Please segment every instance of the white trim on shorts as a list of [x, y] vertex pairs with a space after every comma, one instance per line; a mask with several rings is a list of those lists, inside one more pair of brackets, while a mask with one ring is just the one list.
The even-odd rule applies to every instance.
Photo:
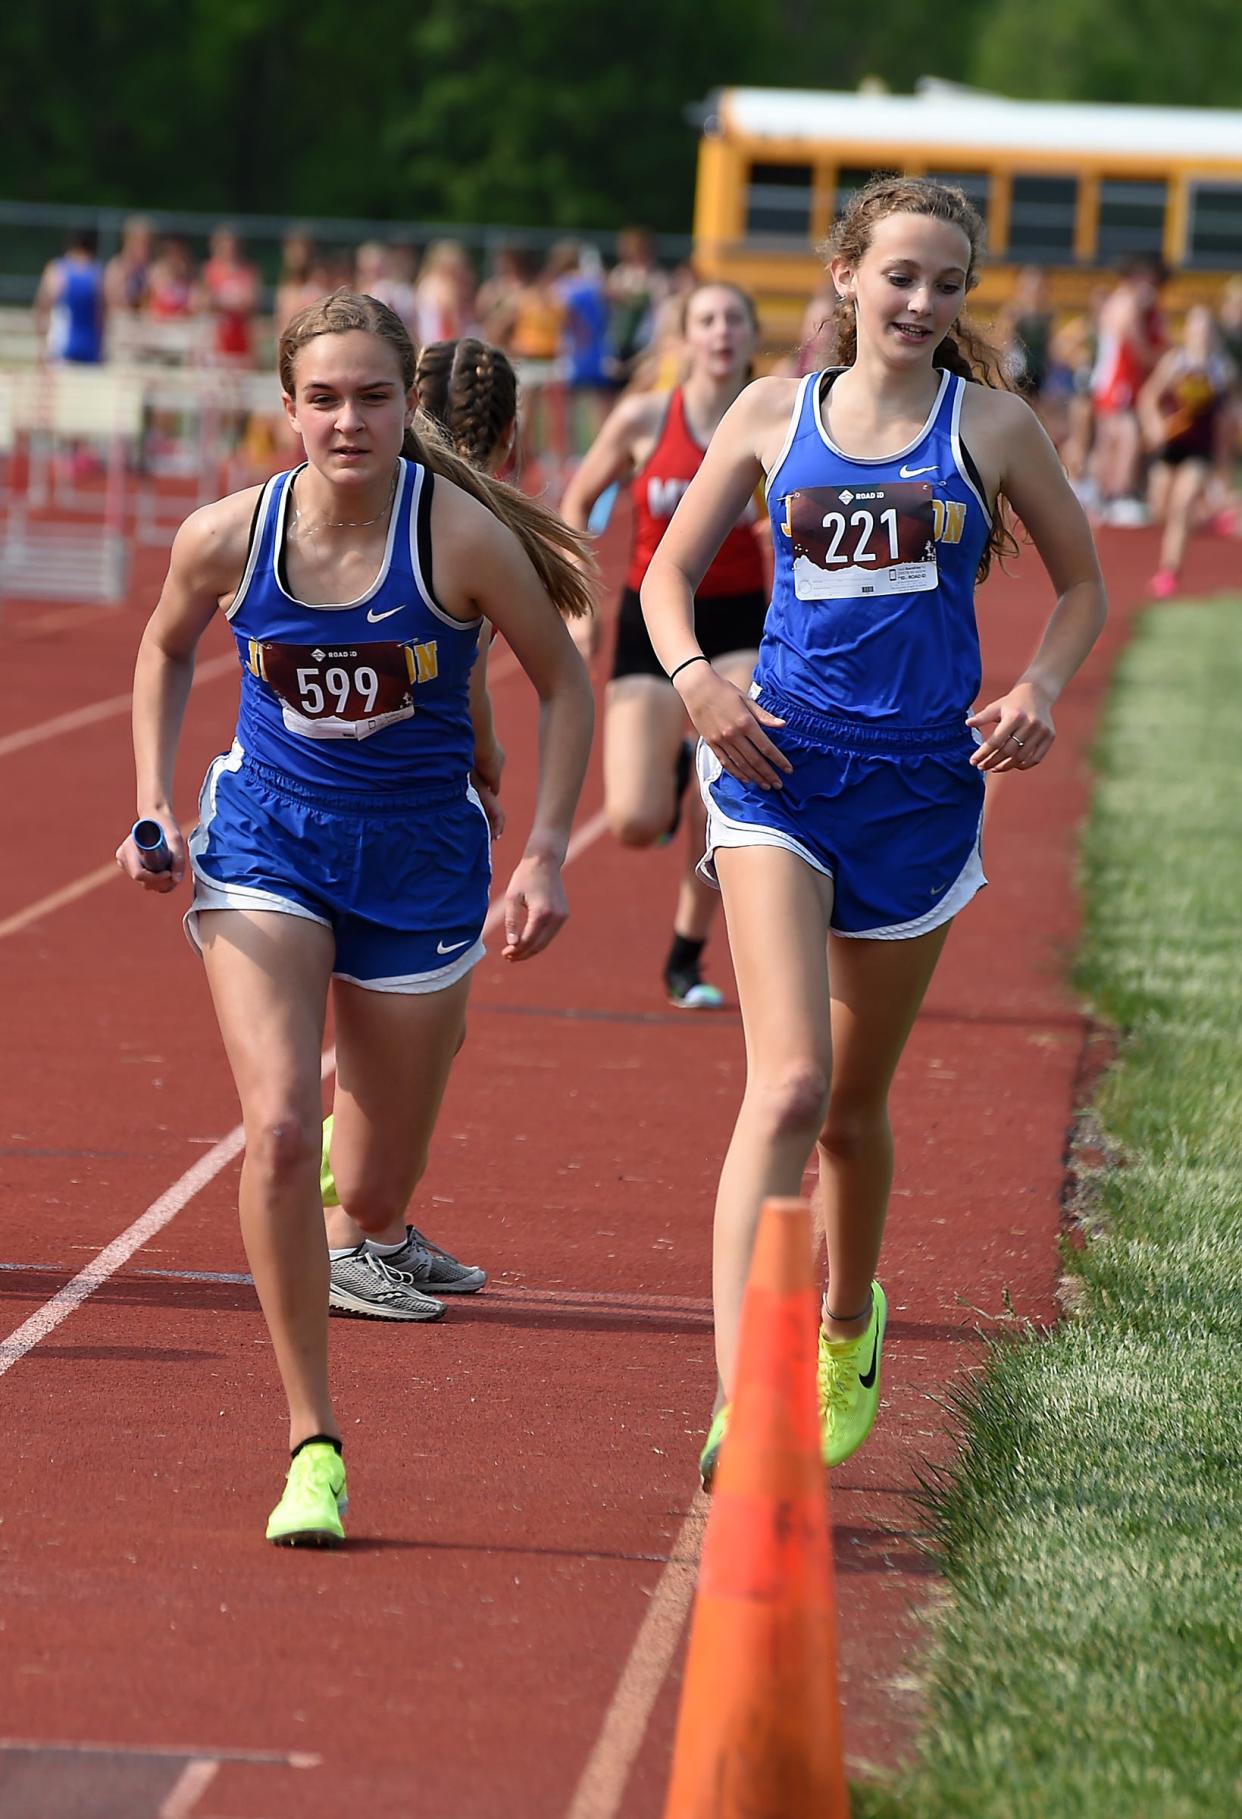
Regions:
[[311, 921], [331, 931], [330, 921], [293, 900], [250, 886], [223, 884], [209, 877], [193, 865], [193, 844], [191, 854], [194, 893], [191, 903], [183, 918], [183, 925], [188, 941], [195, 952], [201, 955], [203, 950], [197, 924], [198, 915], [205, 911], [259, 911], [284, 914]]
[[[710, 794], [710, 785], [723, 772], [723, 766], [705, 742], [701, 742], [698, 769], [700, 790], [707, 812], [706, 849], [695, 873], [714, 889], [721, 889], [713, 858], [716, 850], [755, 847], [773, 847], [786, 850], [832, 882], [834, 872], [791, 835], [782, 830], [736, 820], [723, 814]], [[831, 933], [845, 939], [895, 940], [912, 939], [926, 934], [957, 915], [988, 881], [983, 870], [981, 848], [983, 817], [981, 811], [973, 847], [959, 875], [931, 909], [911, 921], [850, 932], [832, 926]], [[711, 764], [716, 770], [708, 775]]]
[[468, 950], [444, 966], [424, 973], [363, 980], [336, 970], [332, 977], [365, 989], [379, 992], [412, 995], [430, 994], [450, 987], [472, 970], [485, 956], [486, 948], [481, 935]]
[[[778, 847], [791, 852], [823, 876], [832, 881], [833, 871], [786, 831], [758, 824], [738, 821], [725, 815], [713, 799], [710, 787], [723, 772], [723, 765], [707, 743], [700, 739], [696, 756], [696, 769], [700, 792], [707, 814], [706, 849], [696, 868], [696, 874], [713, 889], [720, 889], [713, 858], [716, 849], [756, 846]], [[751, 696], [757, 695], [757, 688], [752, 684]]]
[[981, 848], [983, 817], [981, 813], [974, 845], [958, 877], [932, 908], [919, 917], [907, 922], [858, 931], [831, 930], [835, 934], [846, 939], [892, 940], [913, 939], [930, 932], [957, 915], [988, 881], [983, 871]]
[[[210, 764], [200, 792], [199, 821], [188, 840], [194, 896], [183, 918], [183, 927], [191, 948], [201, 957], [203, 950], [196, 919], [204, 911], [245, 911], [284, 914], [306, 920], [333, 931], [331, 921], [292, 899], [253, 886], [227, 883], [211, 878], [194, 861], [208, 849], [219, 777], [226, 772], [237, 773], [246, 754], [236, 739], [228, 753], [217, 756]], [[443, 966], [421, 973], [366, 980], [334, 970], [332, 976], [362, 988], [389, 993], [430, 994], [453, 985], [483, 959], [487, 951], [481, 933], [463, 954], [457, 955]], [[487, 823], [486, 811], [472, 783], [467, 784], [467, 797]]]

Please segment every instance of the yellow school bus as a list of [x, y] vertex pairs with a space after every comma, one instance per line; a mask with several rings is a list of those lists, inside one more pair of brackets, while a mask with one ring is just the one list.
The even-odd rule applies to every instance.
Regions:
[[694, 223], [694, 261], [703, 275], [730, 279], [756, 294], [768, 333], [795, 338], [803, 306], [824, 278], [816, 247], [849, 197], [873, 172], [894, 171], [942, 178], [961, 187], [980, 210], [988, 229], [988, 260], [974, 303], [985, 314], [1008, 294], [1015, 268], [1035, 264], [1047, 269], [1049, 297], [1057, 305], [1081, 307], [1091, 289], [1128, 253], [1160, 252], [1176, 275], [1167, 300], [1173, 309], [1217, 296], [1227, 277], [1242, 270], [1242, 110], [1018, 101], [927, 79], [914, 95], [733, 88], [716, 93], [703, 108]]

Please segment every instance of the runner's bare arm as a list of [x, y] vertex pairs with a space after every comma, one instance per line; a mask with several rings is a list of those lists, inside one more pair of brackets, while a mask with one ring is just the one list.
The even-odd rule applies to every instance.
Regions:
[[674, 683], [695, 726], [731, 774], [765, 788], [779, 787], [779, 773], [792, 767], [762, 729], [783, 724], [718, 675], [702, 657], [694, 632], [694, 594], [726, 535], [742, 515], [755, 488], [776, 461], [789, 424], [799, 381], [768, 377], [750, 384], [732, 405], [719, 426], [654, 555], [642, 587], [642, 605], [651, 641], [667, 673], [677, 672]]
[[1025, 400], [1007, 392], [971, 393], [975, 408], [963, 424], [966, 441], [977, 453], [986, 480], [992, 477], [1025, 526], [1052, 584], [1057, 600], [1035, 655], [1009, 693], [985, 704], [967, 720], [985, 735], [971, 762], [984, 771], [1031, 770], [1049, 753], [1055, 737], [1051, 708], [1096, 641], [1107, 617], [1107, 598], [1090, 527], [1046, 432]]
[[480, 631], [478, 653], [471, 671], [469, 689], [469, 707], [474, 738], [473, 779], [486, 813], [492, 838], [497, 839], [504, 830], [505, 816], [498, 799], [506, 756], [496, 734], [493, 707], [487, 682], [489, 653], [492, 631], [490, 622], [485, 620]]
[[560, 515], [575, 529], [586, 530], [592, 507], [609, 486], [629, 476], [638, 464], [635, 458], [636, 449], [655, 435], [666, 401], [665, 395], [639, 394], [621, 401], [606, 420], [594, 442], [571, 478], [560, 504]]
[[444, 611], [461, 619], [484, 614], [508, 641], [540, 698], [540, 770], [532, 829], [506, 894], [506, 958], [525, 959], [547, 945], [568, 915], [560, 874], [590, 750], [594, 713], [590, 681], [567, 629], [516, 538], [482, 504], [444, 482], [436, 486], [431, 516], [437, 596]]
[[193, 675], [197, 645], [217, 609], [235, 593], [243, 571], [257, 489], [250, 489], [193, 512], [177, 532], [162, 593], [141, 639], [135, 670], [132, 712], [137, 816], [160, 822], [173, 859], [169, 871], [158, 874], [146, 873], [130, 838], [121, 844], [116, 857], [123, 871], [146, 888], [163, 892], [175, 888], [185, 873], [185, 847], [173, 809], [173, 785], [177, 745]]
[[1160, 407], [1164, 393], [1177, 364], [1178, 355], [1174, 349], [1161, 357], [1153, 371], [1140, 389], [1135, 403], [1145, 444], [1149, 450], [1156, 450], [1164, 440], [1164, 420]]

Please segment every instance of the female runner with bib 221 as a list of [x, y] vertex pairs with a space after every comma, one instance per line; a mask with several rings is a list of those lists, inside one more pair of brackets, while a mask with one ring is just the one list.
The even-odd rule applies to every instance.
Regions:
[[382, 1233], [401, 1217], [421, 1172], [463, 1022], [471, 970], [482, 956], [490, 871], [487, 820], [469, 781], [473, 741], [467, 694], [482, 616], [499, 625], [541, 697], [541, 765], [532, 832], [505, 894], [505, 956], [521, 961], [545, 948], [567, 916], [560, 871], [590, 744], [593, 707], [586, 673], [560, 615], [589, 608], [580, 542], [555, 518], [459, 459], [433, 424], [415, 416], [415, 353], [401, 320], [375, 299], [340, 290], [295, 315], [280, 338], [279, 364], [286, 411], [307, 452], [304, 466], [193, 513], [175, 537], [168, 578], [140, 646], [133, 693], [138, 815], [161, 823], [173, 858], [168, 873], [145, 873], [131, 837], [117, 852], [122, 870], [149, 890], [175, 889], [187, 854], [172, 808], [175, 753], [198, 641], [218, 609], [230, 619], [243, 669], [236, 742], [210, 766], [190, 847], [194, 892], [186, 927], [202, 956], [241, 1103], [247, 1143], [238, 1198], [243, 1237], [289, 1405], [290, 1472], [266, 1534], [275, 1543], [340, 1541], [346, 1478], [328, 1385], [328, 1258], [319, 1192], [321, 1047], [331, 986], [337, 1051], [333, 1161], [343, 1200], [363, 1231]]
[[[614, 834], [630, 847], [650, 846], [676, 829], [693, 752], [685, 738], [686, 710], [669, 684], [643, 621], [638, 591], [677, 504], [702, 461], [708, 441], [749, 378], [758, 325], [750, 297], [729, 284], [698, 284], [683, 300], [682, 335], [687, 363], [685, 379], [671, 391], [636, 392], [619, 402], [567, 487], [560, 509], [569, 525], [585, 531], [593, 504], [611, 485], [629, 475], [633, 513], [633, 542], [618, 614], [616, 643], [603, 714], [605, 805]], [[765, 566], [756, 532], [754, 501], [748, 501], [697, 585], [694, 636], [718, 672], [743, 690], [750, 683], [766, 611]], [[678, 892], [663, 981], [670, 1001], [687, 1010], [719, 1008], [721, 992], [701, 977], [701, 958], [715, 910], [715, 894], [695, 875], [704, 835], [703, 808], [696, 798], [687, 807], [688, 862]]]
[[[824, 1461], [839, 1464], [867, 1437], [878, 1405], [886, 1300], [875, 1278], [893, 1170], [888, 1089], [952, 919], [984, 882], [979, 853], [984, 775], [1033, 771], [1053, 746], [1052, 706], [1091, 648], [1105, 620], [1105, 593], [1089, 528], [1037, 417], [1020, 397], [986, 385], [992, 354], [957, 317], [975, 278], [983, 225], [961, 192], [926, 179], [875, 178], [856, 194], [829, 241], [842, 366], [797, 380], [769, 376], [750, 385], [723, 421], [651, 564], [642, 597], [653, 642], [700, 733], [700, 778], [709, 816], [704, 869], [721, 887], [745, 1032], [748, 1082], [717, 1192], [713, 1281], [720, 1397], [700, 1467], [709, 1484], [728, 1418], [740, 1306], [759, 1208], [766, 1195], [796, 1195], [813, 1147], [829, 1266], [818, 1353]], [[691, 604], [698, 579], [761, 476], [766, 476], [776, 575], [754, 686], [747, 695], [720, 678], [695, 644]], [[1007, 540], [997, 503], [1009, 499], [1045, 566], [1056, 600], [1037, 652], [1010, 689], [971, 713], [981, 677], [973, 588]]]

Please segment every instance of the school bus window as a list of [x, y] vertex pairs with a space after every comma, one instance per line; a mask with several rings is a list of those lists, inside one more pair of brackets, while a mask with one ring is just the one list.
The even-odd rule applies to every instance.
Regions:
[[850, 167], [838, 168], [834, 210], [834, 216], [840, 216], [848, 205], [852, 198], [876, 173], [872, 168]]
[[985, 221], [987, 220], [991, 179], [988, 173], [975, 171], [935, 170], [927, 173], [934, 181], [958, 188], [964, 192], [968, 200]]
[[1077, 178], [1015, 174], [1012, 181], [1008, 242], [1010, 256], [1025, 262], [1053, 264], [1073, 262], [1074, 236], [1078, 192]]
[[1128, 254], [1159, 252], [1163, 244], [1167, 189], [1166, 182], [1104, 179], [1099, 184], [1099, 202], [1097, 258], [1106, 263]]
[[1242, 264], [1242, 185], [1203, 182], [1192, 185], [1186, 264], [1202, 267], [1236, 267]]
[[810, 232], [812, 193], [812, 169], [810, 165], [754, 164], [750, 169], [746, 197], [746, 235], [748, 239], [776, 238], [806, 241]]

